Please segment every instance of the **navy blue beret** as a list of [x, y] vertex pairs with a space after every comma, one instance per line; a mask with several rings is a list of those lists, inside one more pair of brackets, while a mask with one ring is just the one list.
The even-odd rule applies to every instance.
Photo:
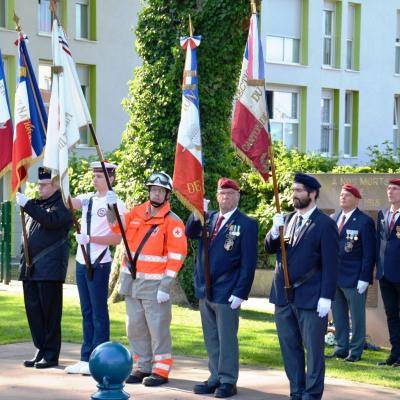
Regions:
[[307, 186], [312, 189], [319, 189], [321, 186], [317, 179], [309, 175], [299, 172], [297, 173], [296, 173], [294, 178], [294, 182], [299, 183], [300, 183]]

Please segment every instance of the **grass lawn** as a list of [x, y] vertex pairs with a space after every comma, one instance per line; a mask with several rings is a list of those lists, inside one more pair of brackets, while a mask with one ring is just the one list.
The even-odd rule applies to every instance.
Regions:
[[[283, 369], [273, 315], [265, 312], [242, 310], [241, 315], [239, 335], [240, 347], [240, 361], [242, 365], [252, 365], [267, 368]], [[390, 367], [377, 367], [375, 362], [386, 359], [388, 355], [386, 351], [364, 351], [362, 361], [355, 363], [346, 363], [341, 360], [327, 360], [326, 376], [380, 385], [395, 388], [400, 388], [400, 368], [395, 369]], [[203, 341], [200, 318], [198, 311], [174, 305], [172, 324], [173, 350], [176, 355], [190, 356], [206, 358]], [[23, 303], [22, 295], [0, 293], [0, 344], [14, 343], [31, 340]], [[81, 339], [81, 319], [78, 299], [65, 298], [64, 302], [63, 319], [62, 324], [64, 341], [80, 343]], [[111, 327], [111, 339], [128, 345], [125, 334], [125, 307], [124, 303], [110, 305]], [[326, 348], [327, 353], [332, 352], [332, 348]]]

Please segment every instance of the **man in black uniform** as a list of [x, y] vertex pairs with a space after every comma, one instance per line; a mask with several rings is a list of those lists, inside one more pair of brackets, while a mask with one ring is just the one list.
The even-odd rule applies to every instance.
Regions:
[[24, 367], [47, 368], [57, 366], [61, 345], [62, 288], [66, 276], [69, 252], [68, 232], [72, 224], [72, 217], [70, 212], [64, 205], [58, 183], [51, 179], [51, 172], [41, 167], [39, 171], [39, 200], [28, 200], [24, 194], [16, 193], [16, 203], [23, 208], [28, 217], [26, 223], [28, 234], [28, 250], [32, 266], [27, 268], [23, 248], [20, 266], [20, 274], [19, 279], [23, 281], [23, 287], [25, 307], [33, 342], [37, 350], [33, 359], [24, 361]]

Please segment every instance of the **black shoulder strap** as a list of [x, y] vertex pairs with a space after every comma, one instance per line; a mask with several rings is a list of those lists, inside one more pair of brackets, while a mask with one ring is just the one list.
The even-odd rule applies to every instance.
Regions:
[[[93, 202], [93, 196], [91, 196], [89, 200], [88, 207], [86, 215], [87, 231], [87, 235], [90, 236], [91, 228], [91, 214]], [[86, 250], [88, 255], [89, 261], [91, 261], [90, 250], [90, 241], [89, 241], [86, 246]]]
[[132, 279], [136, 279], [136, 266], [138, 258], [145, 244], [151, 235], [158, 225], [156, 225], [158, 224], [152, 225], [143, 238], [138, 247], [136, 250], [133, 260], [133, 265], [131, 265], [130, 270], [132, 277]]

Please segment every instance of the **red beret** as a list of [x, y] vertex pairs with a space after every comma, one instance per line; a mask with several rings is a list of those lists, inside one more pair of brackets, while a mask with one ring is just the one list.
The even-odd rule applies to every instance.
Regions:
[[390, 179], [389, 182], [389, 184], [391, 184], [395, 185], [400, 186], [400, 178], [393, 178], [395, 179]]
[[362, 197], [360, 191], [354, 186], [350, 184], [344, 184], [342, 187], [342, 189], [349, 192], [355, 196], [357, 198], [361, 199]]
[[227, 188], [233, 189], [237, 191], [240, 191], [240, 188], [238, 184], [234, 180], [224, 177], [223, 177], [218, 180], [218, 189], [229, 189]]

